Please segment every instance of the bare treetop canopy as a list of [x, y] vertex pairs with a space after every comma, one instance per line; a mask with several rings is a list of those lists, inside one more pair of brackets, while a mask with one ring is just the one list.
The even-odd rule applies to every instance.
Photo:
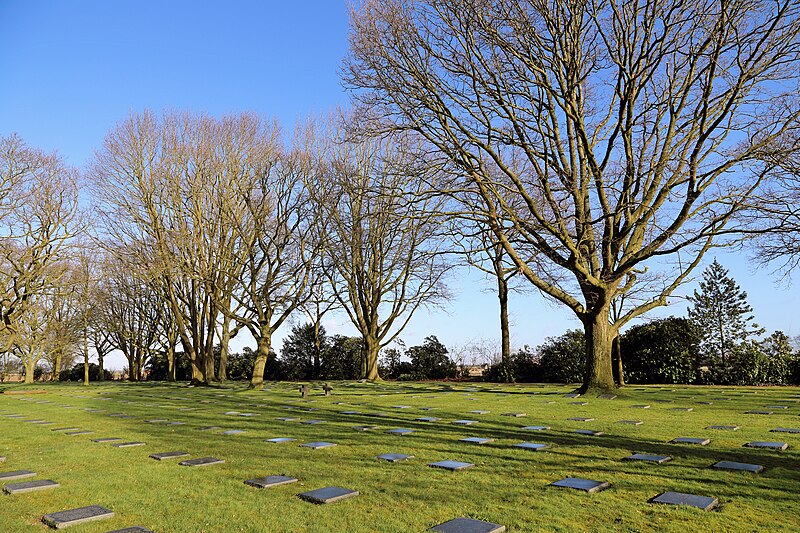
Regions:
[[[780, 162], [797, 151], [798, 81], [800, 74], [800, 4], [791, 0], [766, 1], [642, 0], [630, 2], [584, 1], [402, 0], [365, 0], [352, 16], [351, 54], [345, 77], [363, 108], [370, 132], [413, 131], [427, 141], [451, 167], [453, 180], [435, 183], [436, 189], [468, 199], [465, 208], [480, 211], [521, 273], [540, 291], [570, 307], [585, 325], [589, 366], [585, 387], [612, 388], [610, 346], [621, 325], [661, 304], [680, 285], [711, 246], [743, 229], [736, 218], [780, 170]], [[609, 319], [612, 303], [632, 294], [644, 282], [650, 290], [631, 299], [627, 308]], [[671, 267], [655, 283], [644, 274], [654, 257]]]

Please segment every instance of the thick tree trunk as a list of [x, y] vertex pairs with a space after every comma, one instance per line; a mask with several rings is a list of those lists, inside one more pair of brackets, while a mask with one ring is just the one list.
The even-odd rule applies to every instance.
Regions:
[[364, 338], [364, 351], [365, 355], [364, 360], [364, 378], [371, 381], [381, 380], [378, 370], [378, 356], [380, 348], [379, 341], [373, 337], [369, 336]]
[[614, 375], [615, 381], [618, 387], [621, 387], [625, 385], [621, 349], [620, 337], [617, 333], [612, 342], [612, 357], [614, 365]]
[[229, 351], [229, 345], [231, 336], [230, 331], [230, 324], [231, 320], [227, 315], [223, 319], [220, 343], [220, 360], [217, 375], [218, 380], [223, 383], [227, 381], [227, 370]]
[[60, 380], [60, 370], [62, 362], [62, 356], [60, 350], [56, 356], [55, 362], [55, 366], [53, 370], [52, 381], [56, 381], [56, 382]]
[[257, 341], [257, 349], [251, 381], [250, 388], [259, 388], [263, 385], [265, 368], [270, 353], [271, 343], [271, 332], [265, 331], [263, 328], [261, 334]]
[[86, 324], [86, 320], [84, 317], [84, 335], [83, 339], [84, 357], [84, 386], [89, 386], [89, 360], [88, 337], [88, 330]]
[[99, 371], [98, 381], [104, 381], [104, 358], [105, 354], [99, 349], [96, 348], [98, 357], [98, 361]]
[[35, 362], [33, 363], [25, 363], [25, 374], [24, 383], [29, 384], [34, 383], [34, 378]]
[[503, 364], [506, 368], [510, 368], [510, 339], [508, 313], [508, 285], [507, 281], [502, 275], [498, 275], [498, 294], [500, 309], [501, 346], [501, 356]]
[[597, 307], [594, 313], [585, 315], [583, 319], [586, 341], [586, 375], [584, 383], [580, 390], [581, 394], [592, 390], [607, 391], [615, 389], [611, 356], [613, 338], [617, 334], [609, 323], [609, 306]]
[[176, 381], [175, 356], [174, 347], [171, 346], [166, 349], [166, 356], [168, 365], [168, 369], [167, 378], [168, 382], [172, 382]]

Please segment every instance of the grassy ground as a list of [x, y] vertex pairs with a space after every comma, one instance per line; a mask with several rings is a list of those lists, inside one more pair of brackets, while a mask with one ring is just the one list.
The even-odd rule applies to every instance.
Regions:
[[[334, 394], [325, 398], [317, 383], [310, 398], [300, 400], [296, 384], [280, 383], [259, 392], [242, 387], [200, 388], [164, 384], [46, 385], [44, 395], [0, 395], [0, 456], [6, 456], [0, 472], [27, 469], [62, 485], [53, 490], [1, 497], [0, 528], [3, 532], [42, 530], [41, 515], [96, 503], [114, 510], [115, 519], [74, 527], [73, 531], [101, 532], [140, 524], [157, 532], [289, 531], [296, 532], [422, 531], [455, 517], [465, 516], [504, 524], [512, 531], [800, 531], [797, 494], [800, 489], [800, 435], [769, 432], [776, 427], [800, 428], [800, 388], [627, 387], [615, 400], [563, 397], [571, 388], [557, 386], [423, 383], [401, 384], [333, 383]], [[666, 490], [719, 497], [720, 507], [712, 512], [647, 503], [649, 499]], [[300, 500], [296, 493], [332, 485], [358, 490], [360, 497], [320, 507]], [[201, 468], [180, 467], [176, 461], [149, 460], [148, 454], [177, 450], [224, 459], [225, 464]], [[594, 494], [551, 487], [547, 484], [568, 476], [611, 482], [611, 489]], [[242, 484], [245, 479], [281, 474], [299, 478], [299, 483], [259, 490]], [[763, 474], [716, 471], [708, 467], [718, 460], [758, 463], [767, 467]], [[674, 461], [660, 466], [621, 461], [633, 451], [669, 455]], [[123, 450], [90, 441], [104, 436], [144, 441], [147, 445]], [[427, 463], [447, 459], [475, 463], [473, 468], [455, 473], [427, 467]], [[790, 448], [782, 452], [742, 448], [748, 441], [785, 441]], [[669, 444], [675, 437], [708, 437], [712, 442], [705, 447]], [[416, 458], [397, 465], [377, 460], [376, 454], [407, 453]], [[51, 429], [72, 425], [94, 431], [91, 435], [67, 436]], [[548, 443], [549, 451], [534, 452], [512, 447], [522, 441]], [[320, 440], [338, 443], [336, 447], [314, 451], [297, 444]], [[461, 443], [458, 439], [472, 436], [496, 439], [485, 445]], [[279, 417], [326, 420], [318, 425], [278, 421]], [[387, 434], [386, 430], [399, 427], [417, 430], [406, 437]], [[54, 425], [35, 425], [7, 414], [52, 421]], [[298, 441], [281, 445], [263, 442], [274, 437], [294, 437]], [[708, 425], [740, 425], [738, 432], [705, 429]], [[606, 433], [596, 437], [573, 434], [576, 429], [596, 429]], [[172, 426], [144, 421], [156, 417], [186, 423]], [[451, 424], [455, 419], [475, 419], [479, 423], [464, 427]], [[529, 425], [551, 426], [549, 431], [533, 432], [520, 429]], [[368, 433], [352, 430], [356, 425], [379, 425]], [[744, 414], [753, 408], [774, 411], [772, 415]], [[222, 435], [226, 429], [246, 429], [242, 435]], [[443, 419], [437, 422], [416, 422], [424, 415]], [[251, 417], [224, 414], [228, 411], [256, 413]], [[594, 417], [590, 422], [568, 421], [569, 417]], [[642, 420], [639, 426], [620, 424], [619, 420]], [[501, 415], [511, 412], [527, 413], [519, 419]], [[202, 426], [221, 426], [220, 430], [200, 431]], [[789, 409], [766, 409], [770, 405], [785, 405]], [[123, 412], [136, 418], [111, 417]], [[6, 392], [25, 389], [7, 385]], [[341, 414], [353, 410], [366, 415]]]

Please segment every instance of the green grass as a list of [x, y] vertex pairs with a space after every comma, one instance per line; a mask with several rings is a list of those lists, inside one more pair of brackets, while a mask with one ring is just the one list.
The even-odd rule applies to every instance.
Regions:
[[[7, 532], [45, 530], [41, 515], [96, 503], [115, 510], [116, 518], [73, 528], [77, 532], [101, 532], [140, 524], [158, 532], [285, 531], [390, 532], [420, 531], [462, 515], [504, 524], [511, 531], [800, 531], [797, 496], [800, 485], [800, 435], [768, 432], [774, 427], [800, 427], [800, 388], [627, 387], [616, 400], [563, 398], [569, 386], [413, 383], [334, 383], [334, 396], [324, 397], [318, 385], [309, 399], [300, 400], [296, 383], [269, 384], [267, 391], [249, 391], [239, 385], [222, 388], [196, 388], [163, 384], [45, 385], [46, 394], [23, 396], [0, 394], [0, 456], [8, 456], [0, 471], [28, 469], [60, 483], [61, 488], [0, 498], [0, 530]], [[668, 490], [718, 497], [721, 507], [712, 512], [647, 503], [651, 497]], [[295, 494], [331, 485], [359, 490], [360, 497], [320, 507], [300, 500]], [[201, 468], [180, 467], [175, 460], [158, 462], [147, 457], [152, 453], [178, 450], [225, 459], [225, 464]], [[595, 495], [547, 486], [569, 475], [611, 482], [611, 488]], [[300, 478], [299, 483], [261, 490], [243, 485], [244, 479], [279, 474]], [[766, 465], [763, 474], [714, 471], [709, 466], [720, 459]], [[666, 465], [638, 464], [620, 460], [634, 451], [673, 456]], [[103, 436], [145, 441], [147, 445], [123, 450], [90, 441]], [[428, 463], [446, 459], [475, 463], [471, 470], [452, 472], [429, 468]], [[752, 440], [789, 442], [789, 450], [779, 452], [742, 448]], [[392, 465], [375, 459], [376, 455], [390, 452], [412, 454], [416, 458]], [[680, 436], [712, 438], [705, 448], [667, 443]], [[52, 431], [52, 427], [77, 426], [95, 431], [92, 435], [68, 436]], [[549, 451], [533, 452], [512, 447], [523, 440], [551, 444]], [[318, 440], [336, 442], [335, 448], [315, 450], [300, 448], [297, 444]], [[321, 426], [277, 421], [278, 416], [327, 420]], [[4, 416], [15, 413], [56, 423], [40, 426]], [[790, 406], [771, 415], [744, 414], [768, 405]], [[485, 445], [460, 443], [458, 439], [471, 436], [495, 438]], [[143, 423], [152, 417], [187, 422], [180, 426]], [[349, 410], [387, 413], [385, 418], [340, 414]], [[606, 435], [594, 437], [573, 434], [579, 428], [603, 430]], [[418, 430], [407, 436], [388, 435], [385, 430], [400, 427]], [[263, 440], [275, 437], [294, 437], [297, 442], [274, 445]], [[708, 425], [740, 425], [740, 431], [706, 430]], [[519, 428], [529, 425], [552, 426], [548, 432], [526, 432]], [[453, 419], [476, 419], [480, 423], [467, 427], [452, 425]], [[229, 410], [258, 413], [250, 418], [222, 414]], [[352, 426], [378, 424], [377, 431], [358, 432]], [[624, 418], [644, 421], [639, 427], [617, 423]], [[223, 429], [245, 429], [244, 435], [221, 435]], [[440, 417], [440, 422], [415, 422], [421, 416]], [[524, 419], [500, 416], [509, 412], [526, 412]], [[222, 430], [199, 432], [200, 426], [222, 426]], [[596, 418], [590, 422], [567, 421], [575, 416]], [[127, 413], [136, 419], [108, 417], [113, 413]], [[694, 407], [692, 412], [672, 411], [673, 407]], [[646, 411], [629, 407], [636, 404], [651, 404]], [[471, 410], [490, 410], [486, 415], [470, 414]], [[86, 412], [88, 407], [103, 409], [102, 413]], [[25, 388], [6, 385], [7, 392]], [[585, 407], [569, 403], [588, 400]], [[310, 412], [285, 407], [319, 409]], [[76, 406], [65, 410], [56, 404]]]

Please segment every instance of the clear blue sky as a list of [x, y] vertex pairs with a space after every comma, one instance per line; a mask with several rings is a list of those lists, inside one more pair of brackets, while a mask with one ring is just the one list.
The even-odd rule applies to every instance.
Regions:
[[[87, 1], [0, 0], [0, 136], [17, 132], [32, 145], [59, 152], [73, 165], [84, 166], [107, 132], [131, 111], [172, 109], [219, 114], [249, 110], [277, 118], [287, 127], [309, 114], [321, 114], [338, 105], [346, 105], [348, 99], [339, 82], [339, 70], [348, 46], [347, 0], [187, 2], [173, 1], [162, 2], [121, 0]], [[498, 340], [497, 300], [476, 273], [460, 273], [451, 283], [456, 298], [448, 305], [449, 312], [419, 313], [402, 338], [411, 346], [432, 333], [450, 347], [481, 339]], [[796, 286], [779, 286], [768, 272], [751, 270], [746, 253], [725, 254], [715, 254], [747, 292], [757, 320], [770, 332], [779, 328], [791, 336], [800, 334], [796, 304], [800, 293]], [[512, 296], [512, 345], [538, 344], [545, 338], [579, 326], [567, 310], [534, 293]], [[342, 316], [328, 322], [329, 333], [354, 333]], [[677, 299], [673, 307], [658, 311], [656, 315], [684, 315], [687, 304]], [[690, 294], [691, 285], [677, 294]]]

